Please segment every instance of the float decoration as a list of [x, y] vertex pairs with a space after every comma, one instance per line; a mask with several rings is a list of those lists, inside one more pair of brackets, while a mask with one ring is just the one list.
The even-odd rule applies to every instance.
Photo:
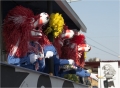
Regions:
[[54, 39], [55, 38], [59, 36], [59, 34], [61, 34], [63, 30], [64, 24], [64, 20], [61, 14], [57, 13], [53, 13], [50, 15], [49, 26], [45, 31], [45, 35], [46, 33], [47, 35], [52, 32], [53, 34]]

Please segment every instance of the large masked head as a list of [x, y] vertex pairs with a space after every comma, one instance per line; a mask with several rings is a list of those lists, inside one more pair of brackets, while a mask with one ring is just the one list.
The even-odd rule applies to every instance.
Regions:
[[74, 31], [69, 29], [68, 26], [64, 25], [64, 28], [62, 32], [59, 37], [59, 43], [62, 47], [63, 46], [64, 40], [70, 39], [73, 38], [74, 34]]
[[73, 38], [70, 40], [69, 40], [71, 44], [72, 42], [71, 47], [72, 48], [74, 48], [74, 44], [77, 44], [78, 52], [87, 52], [91, 50], [91, 49], [90, 45], [86, 44], [85, 36], [83, 34], [79, 33], [75, 34]]
[[67, 27], [65, 24], [64, 29], [60, 36], [61, 36], [61, 39], [66, 40], [64, 39], [69, 39], [73, 38], [74, 34], [74, 31], [69, 29], [68, 26]]
[[34, 20], [33, 29], [31, 31], [31, 35], [30, 39], [35, 41], [40, 39], [40, 37], [41, 39], [43, 34], [42, 31], [42, 26], [48, 23], [49, 19], [49, 15], [47, 13], [43, 12], [38, 15], [34, 17], [38, 19], [37, 20], [33, 19]]
[[[16, 7], [9, 11], [5, 19], [4, 18], [3, 31], [3, 36], [6, 48], [7, 51], [12, 55], [16, 55], [17, 57], [21, 57], [25, 55], [26, 55], [26, 54], [28, 50], [28, 41], [32, 40], [31, 39], [31, 37], [38, 37], [38, 39], [41, 35], [38, 31], [42, 25], [43, 25], [48, 21], [46, 21], [47, 19], [46, 18], [47, 18], [48, 14], [46, 17], [44, 17], [41, 17], [44, 15], [37, 15], [35, 16], [33, 12], [28, 8], [26, 8], [22, 6], [16, 6]], [[44, 21], [43, 20], [44, 18], [46, 19], [46, 20]]]

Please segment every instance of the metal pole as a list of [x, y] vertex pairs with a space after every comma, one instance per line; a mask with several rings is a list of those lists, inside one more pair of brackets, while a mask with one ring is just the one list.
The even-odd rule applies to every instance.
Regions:
[[[49, 73], [52, 77], [54, 74], [54, 60], [52, 56], [51, 58], [47, 59], [46, 57], [46, 64], [49, 70]], [[47, 9], [49, 16], [51, 14], [53, 9], [52, 6], [52, 2], [53, 1], [49, 0], [47, 2]], [[53, 33], [49, 33], [48, 36], [49, 39], [52, 43], [54, 39], [53, 37]]]
[[2, 14], [3, 16], [2, 9], [2, 5], [1, 7], [2, 3], [1, 5], [2, 1], [3, 0], [0, 0], [0, 15], [1, 13], [0, 18], [0, 61], [2, 62], [6, 62], [7, 61], [6, 57], [7, 59], [7, 54], [5, 50], [5, 43], [4, 45], [3, 40], [2, 31], [3, 31], [2, 26], [2, 21], [3, 19]]
[[0, 61], [4, 61], [2, 59], [2, 16], [1, 9], [2, 9], [1, 6], [2, 8], [1, 4], [1, 0], [0, 1], [0, 14], [1, 12], [0, 19]]
[[[47, 3], [47, 11], [49, 15], [53, 12], [52, 4], [52, 0], [48, 0]], [[52, 32], [48, 34], [48, 37], [51, 42], [53, 42], [54, 41], [53, 34]]]

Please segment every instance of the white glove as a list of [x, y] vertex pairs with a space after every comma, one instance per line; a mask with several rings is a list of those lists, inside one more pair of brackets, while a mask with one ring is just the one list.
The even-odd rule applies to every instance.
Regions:
[[44, 54], [42, 53], [41, 53], [37, 56], [40, 58], [44, 58]]
[[95, 74], [91, 73], [90, 77], [96, 80], [97, 82], [98, 80], [97, 74]]
[[40, 59], [40, 56], [33, 53], [34, 54], [30, 54], [29, 56], [30, 58], [30, 62], [33, 64], [39, 57]]
[[68, 60], [70, 65], [73, 65], [74, 64], [74, 60], [70, 59]]
[[54, 53], [51, 51], [47, 51], [46, 54], [45, 58], [49, 58], [53, 56]]

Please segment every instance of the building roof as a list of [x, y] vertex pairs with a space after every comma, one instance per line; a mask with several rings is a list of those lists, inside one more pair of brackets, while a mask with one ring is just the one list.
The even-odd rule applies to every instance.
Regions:
[[86, 26], [85, 26], [81, 20], [71, 7], [66, 1], [67, 0], [55, 0], [56, 2], [62, 9], [72, 20], [78, 27], [80, 29], [82, 30], [80, 31], [86, 32], [87, 30]]
[[[53, 10], [52, 11], [53, 13], [60, 12], [58, 13], [62, 14], [63, 17], [67, 26], [71, 29], [75, 29], [80, 30], [80, 29], [84, 32], [88, 31], [87, 30], [87, 29], [81, 20], [71, 7], [66, 0], [51, 0], [52, 4], [53, 7], [52, 8]], [[11, 9], [18, 5], [21, 5], [25, 7], [29, 8], [36, 14], [43, 12], [48, 12], [48, 6], [47, 8], [48, 4], [47, 6], [48, 1], [46, 0], [39, 0], [33, 1], [35, 0], [28, 0], [30, 1], [26, 0], [24, 1], [20, 0], [22, 1], [12, 0], [6, 1], [2, 0], [1, 4], [2, 14], [2, 22], [3, 20], [10, 9]]]
[[107, 63], [112, 62], [118, 62], [119, 67], [120, 65], [120, 60], [114, 60], [116, 61], [109, 60], [111, 61], [105, 61], [93, 62], [85, 62], [85, 66], [88, 67], [89, 66], [94, 68], [98, 68], [100, 66], [100, 62], [109, 62]]

